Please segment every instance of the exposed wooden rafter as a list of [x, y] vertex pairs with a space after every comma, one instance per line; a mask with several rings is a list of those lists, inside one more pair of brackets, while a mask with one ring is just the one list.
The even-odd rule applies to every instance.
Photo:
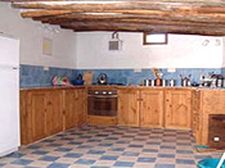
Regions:
[[108, 1], [102, 0], [94, 0], [90, 1], [82, 0], [76, 0], [72, 1], [45, 1], [23, 2], [12, 2], [12, 7], [26, 9], [28, 10], [21, 13], [22, 17], [29, 18], [40, 21], [44, 23], [57, 24], [64, 28], [69, 28], [78, 31], [104, 30], [108, 31], [112, 30], [123, 31], [142, 31], [163, 32], [208, 35], [225, 35], [225, 1], [223, 0], [160, 0], [123, 0], [119, 1], [113, 0]]
[[77, 22], [67, 23], [61, 24], [61, 27], [64, 28], [72, 29], [75, 31], [89, 31], [93, 30], [98, 31], [96, 30], [103, 31], [101, 30], [110, 31], [126, 31], [143, 32], [143, 31], [147, 32], [158, 33], [162, 32], [167, 33], [193, 34], [208, 35], [212, 35], [219, 36], [224, 34], [224, 29], [222, 28], [212, 28], [213, 30], [213, 34], [203, 27], [199, 26], [194, 28], [194, 30], [192, 26], [182, 26], [176, 27], [169, 25], [152, 25], [146, 24], [140, 23], [142, 24], [131, 23], [111, 22], [113, 23], [107, 22], [98, 22], [97, 26], [95, 22], [91, 21], [86, 23], [85, 22], [81, 22]]

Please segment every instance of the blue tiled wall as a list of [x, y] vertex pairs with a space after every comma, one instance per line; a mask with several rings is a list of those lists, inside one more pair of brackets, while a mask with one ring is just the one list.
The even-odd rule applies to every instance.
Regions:
[[43, 67], [41, 66], [24, 65], [20, 65], [20, 86], [21, 88], [28, 87], [38, 87], [47, 86], [51, 86], [51, 82], [52, 78], [56, 75], [63, 76], [67, 76], [71, 79], [75, 78], [77, 75], [76, 76], [76, 71], [72, 69], [56, 68], [54, 68], [50, 67], [48, 71], [44, 71]]
[[[21, 88], [28, 87], [35, 87], [50, 86], [52, 78], [56, 75], [61, 76], [68, 76], [70, 80], [75, 79], [78, 74], [81, 73], [81, 74], [85, 71], [89, 71], [89, 70], [94, 72], [93, 83], [96, 83], [97, 76], [101, 73], [106, 73], [108, 76], [110, 84], [111, 83], [121, 83], [126, 85], [133, 84], [138, 84], [142, 83], [144, 79], [154, 79], [154, 77], [151, 71], [151, 69], [144, 69], [143, 68], [141, 72], [136, 72], [135, 73], [133, 69], [110, 69], [98, 70], [94, 69], [80, 70], [71, 69], [57, 68], [50, 67], [48, 71], [44, 71], [43, 66], [21, 65], [20, 68], [20, 86]], [[200, 75], [204, 74], [205, 75], [206, 75], [211, 72], [217, 73], [218, 74], [223, 73], [225, 76], [225, 68], [220, 69], [220, 68], [215, 69], [203, 68], [179, 68], [175, 70], [177, 71], [176, 72], [172, 73], [167, 72], [167, 69], [161, 69], [164, 75], [163, 76], [164, 79], [173, 79], [177, 80], [177, 84], [179, 87], [180, 83], [180, 74], [184, 76], [188, 76], [189, 74], [193, 75], [191, 77], [192, 82], [199, 82]]]
[[[155, 79], [154, 75], [152, 74], [151, 69], [142, 69], [142, 71], [140, 72], [134, 72], [134, 70], [132, 69], [117, 69], [115, 70], [109, 69], [105, 70], [89, 70], [94, 72], [94, 81], [92, 82], [96, 83], [97, 76], [101, 73], [106, 73], [108, 76], [110, 84], [111, 83], [122, 83], [126, 85], [133, 84], [139, 84], [143, 82], [143, 80], [148, 79]], [[173, 73], [171, 73], [167, 72], [167, 69], [161, 69], [161, 70], [164, 75], [163, 74], [163, 79], [175, 79], [177, 82], [178, 87], [180, 84], [180, 74], [183, 76], [188, 76], [190, 73], [192, 82], [199, 82], [200, 75], [207, 75], [207, 74], [212, 72], [218, 74], [222, 73], [220, 68], [213, 69], [207, 68], [179, 68], [175, 70], [177, 71]], [[77, 73], [82, 73], [87, 70], [77, 70]]]
[[224, 66], [221, 70], [221, 74], [225, 77], [225, 68]]

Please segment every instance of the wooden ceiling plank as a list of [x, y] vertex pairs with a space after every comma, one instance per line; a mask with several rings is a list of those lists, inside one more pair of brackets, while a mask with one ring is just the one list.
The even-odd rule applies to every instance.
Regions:
[[[221, 23], [225, 23], [225, 14], [203, 14], [180, 12], [181, 13], [175, 12], [160, 11], [142, 10], [113, 10], [108, 12], [110, 13], [101, 14], [101, 15], [97, 13], [95, 14], [81, 13], [73, 13], [75, 12], [69, 10], [64, 12], [60, 10], [59, 12], [53, 10], [52, 13], [49, 11], [43, 10], [45, 11], [37, 11], [23, 12], [20, 14], [24, 17], [32, 17], [33, 15], [33, 19], [38, 20], [45, 22], [55, 22], [55, 24], [61, 21], [65, 20], [78, 19], [102, 19], [109, 18], [107, 19], [113, 18], [111, 19], [118, 18], [129, 18], [152, 19], [156, 19], [168, 21], [180, 21], [194, 22], [199, 23], [197, 22], [206, 23], [213, 23], [217, 24]], [[114, 13], [114, 15], [111, 14]], [[39, 14], [37, 13], [40, 12]]]
[[218, 36], [225, 35], [225, 29], [217, 29], [219, 28], [212, 29], [208, 29], [200, 27], [194, 28], [190, 26], [180, 26], [179, 28], [177, 27], [165, 25], [158, 26], [154, 26], [146, 24], [137, 24], [117, 23], [110, 24], [104, 23], [98, 24], [96, 25], [95, 21], [94, 23], [90, 23], [76, 22], [77, 23], [69, 24], [62, 24], [61, 26], [62, 28], [66, 28], [82, 31], [88, 31], [86, 30], [93, 31], [111, 31], [115, 30], [128, 31], [137, 31], [144, 32], [163, 33], [161, 32], [168, 33], [178, 33], [191, 34], [210, 35]]
[[68, 10], [37, 10], [35, 11], [21, 12], [21, 16], [24, 18], [30, 18], [41, 17], [39, 16], [44, 17], [45, 17], [49, 16], [47, 17], [61, 15], [72, 13], [73, 13], [72, 11]]
[[[182, 8], [187, 10], [191, 9], [196, 8], [199, 10], [204, 9], [204, 7], [207, 7], [207, 10], [215, 12], [215, 10], [223, 11], [223, 10], [225, 6], [225, 2], [221, 0], [222, 1], [184, 1], [182, 0], [178, 1], [174, 1], [152, 0], [144, 1], [142, 0], [138, 0], [134, 1], [100, 1], [101, 3], [97, 1], [72, 1], [50, 2], [16, 2], [12, 3], [12, 6], [16, 8], [35, 9], [61, 10], [79, 10], [83, 12], [91, 11], [94, 10], [98, 10], [103, 12], [109, 10], [130, 10], [135, 9], [156, 10], [169, 10], [169, 11]], [[108, 3], [103, 3], [106, 2]]]

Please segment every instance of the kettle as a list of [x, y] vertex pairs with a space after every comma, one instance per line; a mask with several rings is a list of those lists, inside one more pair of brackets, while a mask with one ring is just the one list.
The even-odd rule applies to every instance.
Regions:
[[100, 85], [107, 85], [108, 83], [108, 78], [106, 74], [104, 73], [100, 73], [97, 78], [97, 83]]

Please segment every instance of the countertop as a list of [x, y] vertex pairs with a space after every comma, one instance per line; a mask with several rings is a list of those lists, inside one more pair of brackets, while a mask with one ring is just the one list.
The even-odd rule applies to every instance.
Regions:
[[47, 86], [33, 87], [28, 87], [20, 88], [20, 91], [25, 91], [28, 90], [26, 91], [31, 90], [42, 90], [57, 89], [79, 89], [87, 87], [83, 85], [79, 86]]
[[225, 92], [225, 88], [219, 88], [201, 87], [184, 87], [180, 86], [170, 87], [154, 87], [148, 86], [130, 85], [126, 86], [118, 85], [81, 85], [77, 86], [52, 86], [34, 87], [20, 88], [21, 91], [28, 90], [41, 90], [58, 89], [74, 89], [91, 88], [107, 88], [124, 89], [157, 89], [176, 89], [193, 90], [224, 90]]

